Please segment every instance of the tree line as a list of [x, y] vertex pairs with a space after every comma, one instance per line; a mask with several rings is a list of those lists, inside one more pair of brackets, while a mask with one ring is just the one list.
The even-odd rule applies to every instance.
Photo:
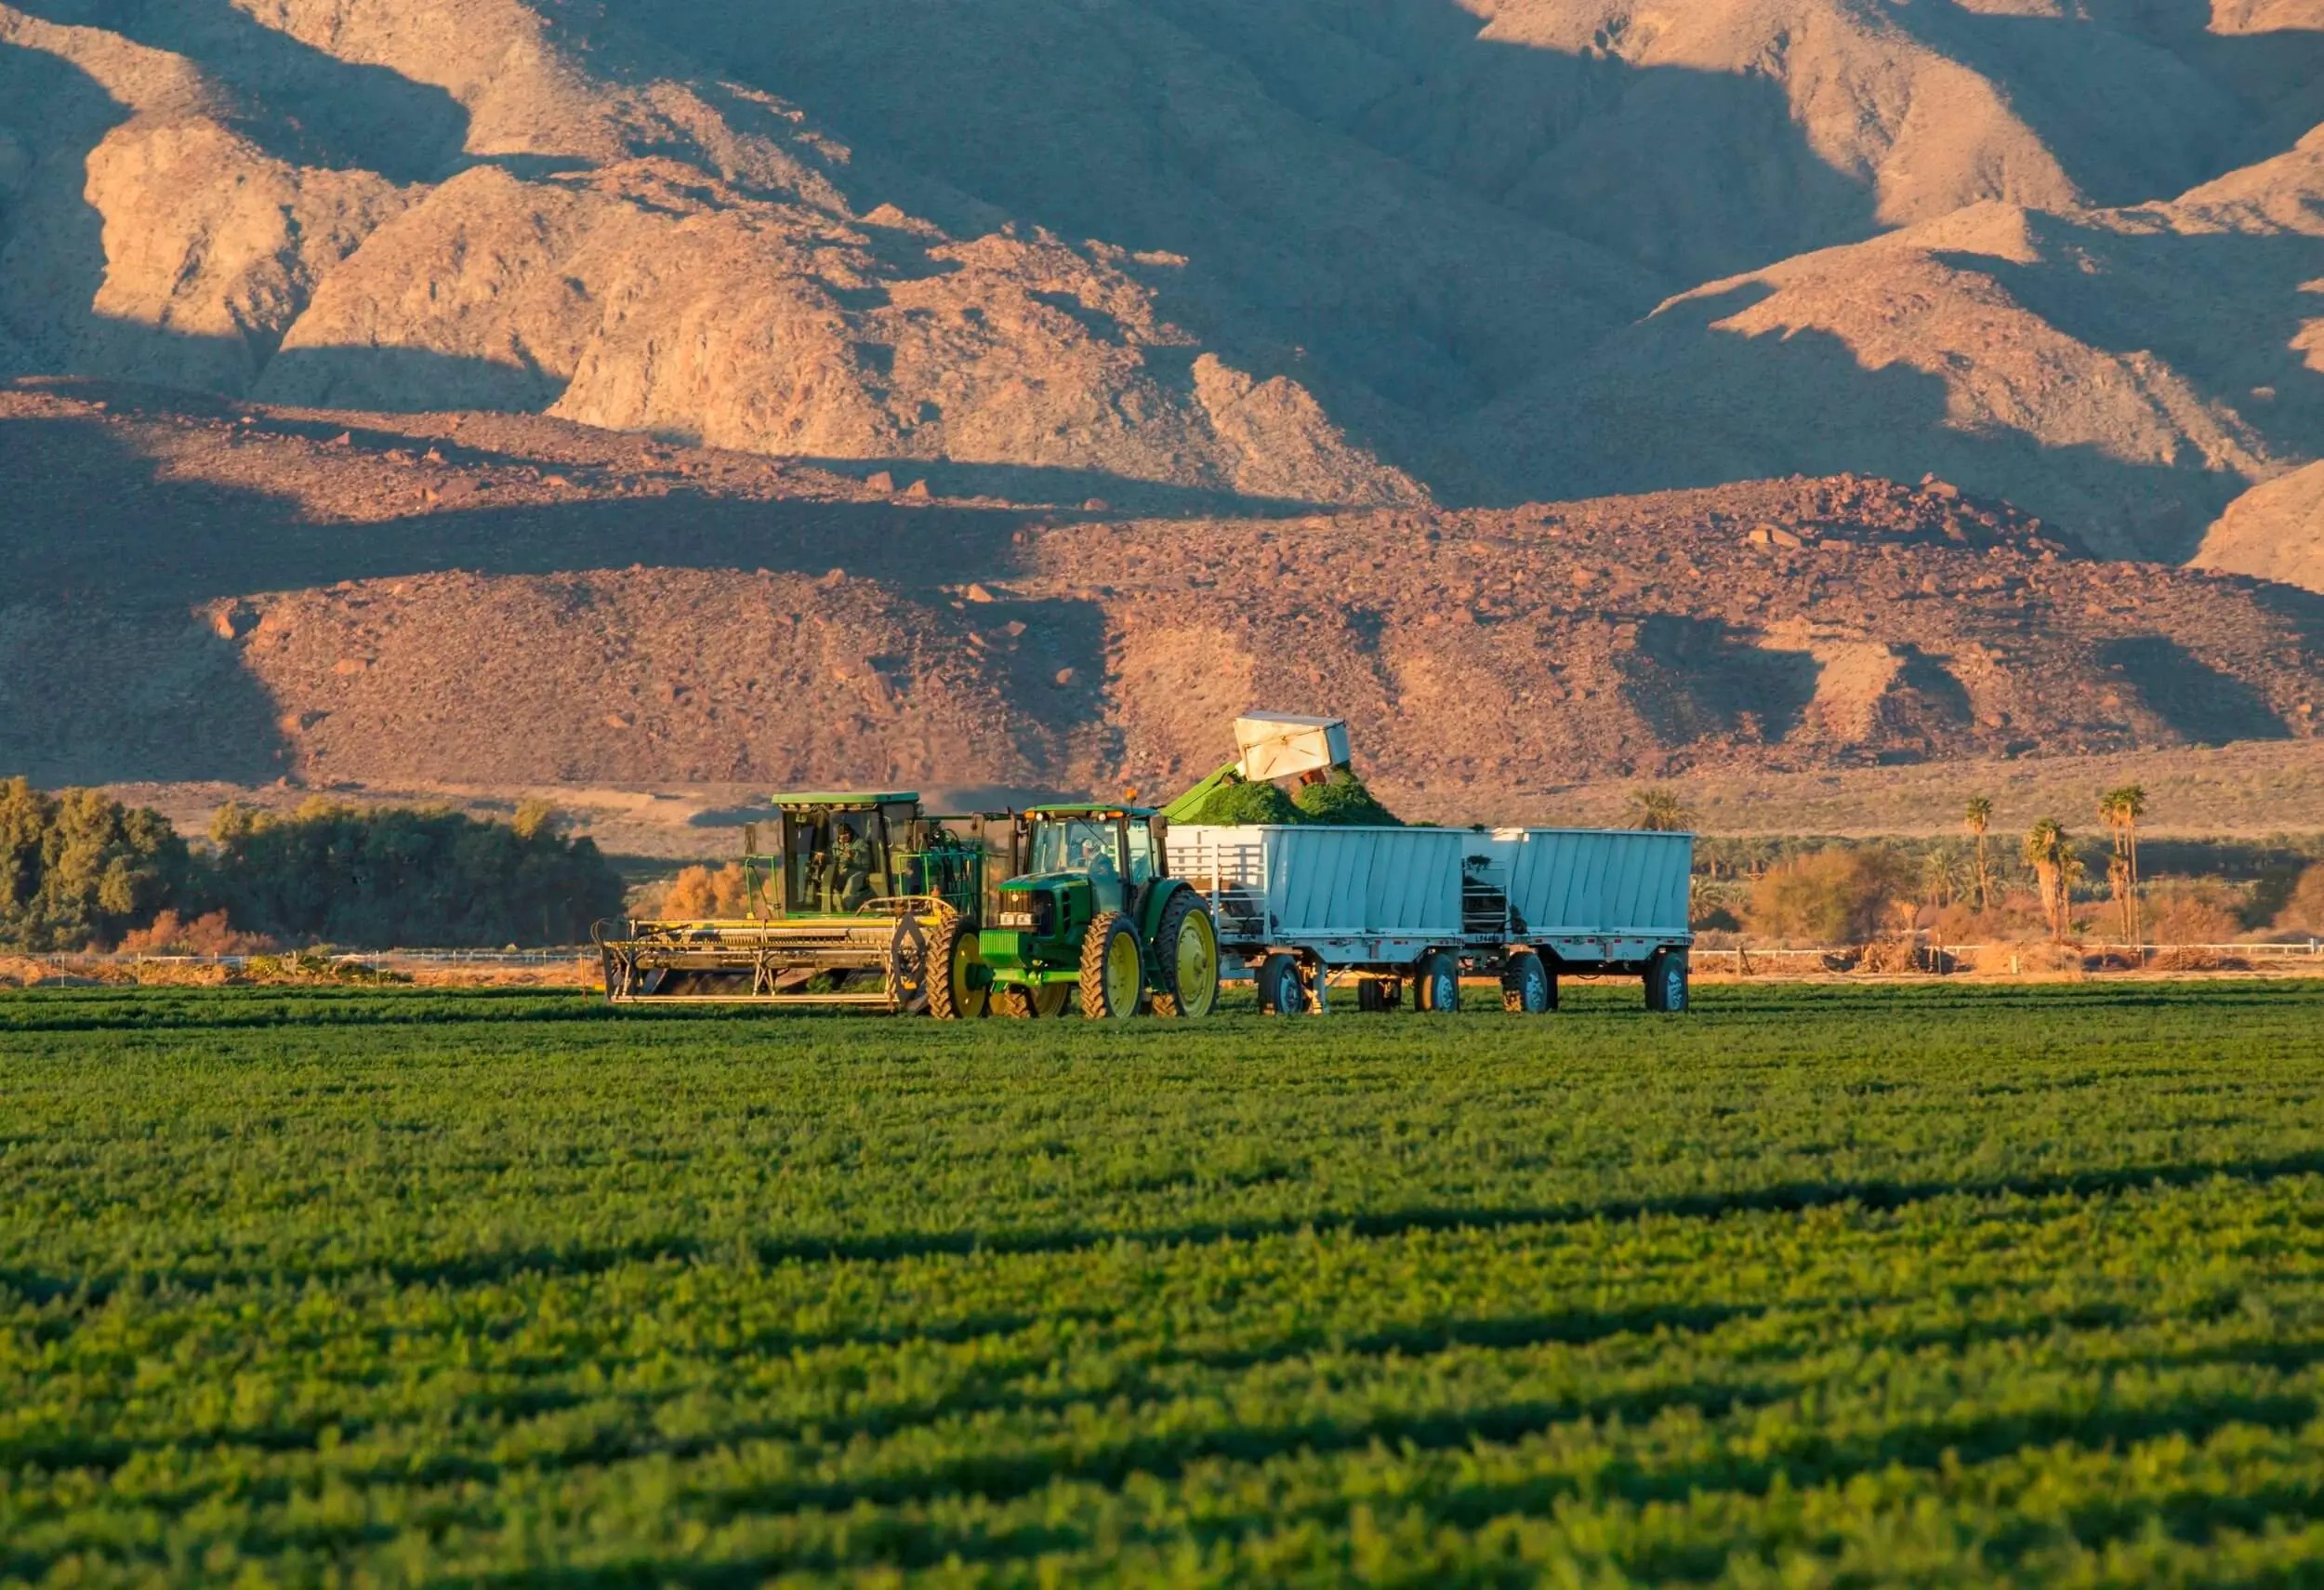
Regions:
[[215, 815], [205, 846], [190, 845], [161, 815], [86, 788], [44, 792], [21, 777], [0, 781], [0, 947], [38, 951], [113, 947], [138, 934], [150, 948], [178, 947], [189, 936], [242, 947], [258, 935], [284, 944], [324, 943], [363, 948], [421, 945], [460, 947], [579, 942], [594, 921], [620, 913], [623, 883], [589, 838], [565, 835], [547, 803], [527, 802], [507, 823], [433, 807], [362, 807], [316, 797], [285, 815], [229, 804]]
[[[1993, 799], [1974, 794], [1962, 803], [1960, 837], [1908, 840], [1703, 836], [1697, 841], [1696, 926], [1708, 931], [1740, 931], [1817, 944], [1858, 943], [1925, 931], [1948, 943], [2040, 936], [2057, 943], [2088, 933], [2131, 946], [2224, 941], [2256, 929], [2300, 934], [2324, 933], [2324, 850], [2310, 841], [2147, 842], [2142, 831], [2149, 797], [2133, 783], [2103, 792], [2093, 804], [2093, 830], [2080, 834], [2056, 815], [2038, 817], [2019, 835], [2000, 829]], [[1697, 815], [1674, 790], [1648, 787], [1631, 793], [1627, 816], [1634, 828], [1673, 830], [1692, 828]], [[2169, 877], [2150, 877], [2149, 857], [2159, 853]]]

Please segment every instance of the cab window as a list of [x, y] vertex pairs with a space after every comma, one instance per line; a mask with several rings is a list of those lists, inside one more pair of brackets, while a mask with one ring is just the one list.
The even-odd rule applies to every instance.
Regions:
[[1153, 881], [1156, 871], [1152, 830], [1146, 823], [1132, 821], [1128, 826], [1129, 883], [1132, 889], [1142, 889]]

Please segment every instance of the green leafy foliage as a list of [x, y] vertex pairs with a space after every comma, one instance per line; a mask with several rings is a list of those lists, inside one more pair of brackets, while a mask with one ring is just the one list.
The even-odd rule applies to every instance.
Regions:
[[2324, 1100], [2315, 1053], [2324, 987], [2283, 984], [1701, 989], [1690, 1017], [1650, 1017], [1631, 989], [1569, 987], [1564, 1012], [1105, 1026], [661, 1013], [618, 1019], [574, 997], [339, 989], [23, 993], [0, 1005], [0, 1580], [42, 1583], [2312, 1583], [2323, 1570]]
[[1339, 767], [1321, 782], [1301, 785], [1294, 790], [1291, 800], [1305, 820], [1319, 824], [1344, 826], [1402, 826], [1399, 820], [1372, 794], [1366, 783], [1350, 769]]
[[1879, 934], [1893, 900], [1911, 898], [1914, 881], [1905, 859], [1883, 847], [1845, 850], [1835, 849], [1797, 857], [1765, 873], [1752, 887], [1746, 915], [1756, 934], [1817, 945], [1860, 942]]
[[73, 788], [51, 794], [33, 788], [22, 777], [0, 781], [0, 946], [31, 950], [73, 949], [109, 945], [184, 891], [191, 869], [187, 847], [164, 817], [149, 809], [129, 808], [97, 790]]
[[1184, 824], [1227, 826], [1298, 823], [1303, 816], [1288, 796], [1271, 781], [1235, 781], [1221, 785], [1174, 820]]
[[288, 940], [306, 939], [360, 947], [577, 942], [595, 920], [619, 915], [624, 895], [619, 879], [588, 838], [564, 838], [543, 812], [523, 811], [516, 827], [480, 821], [448, 810], [357, 807], [316, 799], [284, 817], [229, 805], [213, 822], [210, 892], [238, 927]]

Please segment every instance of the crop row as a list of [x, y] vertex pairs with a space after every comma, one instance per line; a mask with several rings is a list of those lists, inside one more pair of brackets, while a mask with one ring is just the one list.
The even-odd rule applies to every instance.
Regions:
[[1717, 992], [1684, 1023], [1588, 999], [1555, 1018], [1224, 1020], [1194, 1033], [961, 1028], [846, 1019], [572, 1020], [558, 1001], [390, 994], [46, 996], [0, 1001], [0, 1580], [480, 1583], [560, 1572], [653, 1583], [899, 1575], [932, 1583], [2073, 1582], [2300, 1580], [2324, 1566], [2324, 1071], [2315, 1053], [2324, 991], [2236, 989]]

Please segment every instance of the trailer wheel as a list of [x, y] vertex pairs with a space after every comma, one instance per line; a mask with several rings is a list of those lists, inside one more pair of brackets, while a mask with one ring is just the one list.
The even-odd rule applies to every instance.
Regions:
[[941, 922], [931, 943], [928, 962], [928, 1010], [932, 1016], [941, 1020], [975, 1019], [985, 1015], [989, 1001], [989, 989], [974, 985], [975, 969], [983, 964], [979, 934], [961, 918], [950, 917]]
[[1458, 1011], [1459, 1002], [1459, 971], [1458, 960], [1447, 952], [1434, 951], [1421, 958], [1414, 970], [1415, 1007], [1423, 1012], [1449, 1014]]
[[1136, 1014], [1144, 996], [1142, 956], [1135, 929], [1123, 914], [1111, 911], [1101, 913], [1091, 924], [1084, 938], [1078, 984], [1083, 1016], [1092, 1019], [1126, 1018]]
[[1513, 1013], [1543, 1014], [1555, 1007], [1555, 986], [1539, 955], [1533, 950], [1519, 948], [1510, 952], [1501, 976], [1503, 1010]]
[[1676, 1014], [1688, 1009], [1690, 992], [1688, 957], [1684, 949], [1664, 948], [1657, 951], [1650, 960], [1645, 976], [1647, 1008], [1654, 1011]]
[[1154, 947], [1161, 984], [1152, 994], [1152, 1008], [1157, 1015], [1198, 1017], [1211, 1014], [1217, 1002], [1219, 966], [1216, 932], [1208, 912], [1190, 890], [1179, 892], [1169, 903], [1159, 921]]
[[1308, 994], [1301, 976], [1297, 958], [1285, 952], [1265, 956], [1255, 978], [1261, 1012], [1274, 1014], [1293, 1015], [1304, 1014], [1308, 1007]]

